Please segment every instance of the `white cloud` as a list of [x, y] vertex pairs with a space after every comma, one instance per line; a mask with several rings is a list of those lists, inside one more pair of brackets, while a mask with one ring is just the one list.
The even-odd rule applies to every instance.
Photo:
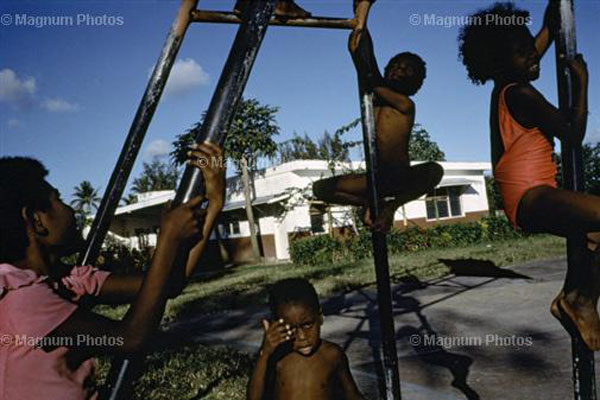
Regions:
[[158, 156], [164, 156], [169, 154], [171, 150], [171, 145], [166, 141], [162, 139], [158, 139], [149, 143], [148, 147], [146, 149], [146, 155], [153, 157]]
[[25, 108], [31, 106], [33, 102], [33, 95], [36, 89], [36, 83], [35, 78], [31, 77], [23, 78], [19, 78], [13, 70], [7, 68], [0, 71], [0, 102], [4, 102], [19, 108]]
[[209, 76], [197, 62], [191, 58], [187, 58], [185, 59], [180, 59], [175, 62], [170, 73], [165, 89], [165, 95], [179, 95], [186, 94], [193, 90], [196, 87], [208, 84], [210, 79]]
[[13, 128], [18, 127], [22, 125], [21, 121], [20, 121], [16, 119], [9, 119], [6, 123], [7, 126], [11, 128]]
[[58, 98], [48, 99], [41, 103], [42, 108], [52, 112], [74, 112], [80, 109], [79, 105], [72, 103], [66, 101]]

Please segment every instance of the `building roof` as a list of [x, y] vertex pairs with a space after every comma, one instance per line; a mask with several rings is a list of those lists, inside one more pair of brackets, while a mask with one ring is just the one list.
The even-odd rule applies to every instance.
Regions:
[[[124, 215], [143, 209], [164, 204], [175, 198], [175, 190], [150, 192], [138, 195], [138, 202], [117, 208], [115, 215]], [[264, 175], [258, 179], [263, 179], [277, 175], [287, 173], [294, 173], [300, 171], [313, 170], [329, 170], [327, 161], [323, 160], [296, 160], [264, 169]], [[491, 163], [487, 162], [438, 162], [444, 169], [446, 174], [452, 176], [451, 171], [482, 171], [491, 170]], [[253, 202], [252, 205], [270, 204], [275, 203], [289, 197], [289, 194], [281, 193], [257, 197]], [[464, 178], [447, 178], [442, 180], [437, 187], [460, 186], [467, 186], [477, 182]], [[234, 201], [227, 201], [224, 207], [223, 211], [229, 211], [244, 208], [245, 204], [244, 200], [238, 200]], [[339, 163], [340, 167], [345, 164], [345, 167], [349, 167], [355, 169], [365, 167], [365, 163], [354, 161], [349, 163]], [[417, 161], [410, 163], [414, 165], [421, 163]]]

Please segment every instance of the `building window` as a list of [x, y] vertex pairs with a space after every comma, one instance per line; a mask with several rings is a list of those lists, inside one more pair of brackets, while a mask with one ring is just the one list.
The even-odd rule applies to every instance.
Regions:
[[311, 214], [310, 217], [311, 225], [311, 229], [312, 233], [323, 233], [325, 232], [324, 225], [324, 214]]
[[137, 236], [139, 249], [143, 249], [148, 247], [149, 245], [149, 234], [153, 232], [149, 229], [139, 228], [135, 230], [135, 235]]
[[426, 198], [426, 204], [427, 220], [433, 220], [463, 216], [462, 208], [460, 199], [461, 187], [455, 186], [457, 187], [448, 187], [436, 189], [428, 194]]
[[229, 233], [233, 235], [235, 235], [240, 234], [240, 222], [238, 221], [234, 221], [229, 224]]

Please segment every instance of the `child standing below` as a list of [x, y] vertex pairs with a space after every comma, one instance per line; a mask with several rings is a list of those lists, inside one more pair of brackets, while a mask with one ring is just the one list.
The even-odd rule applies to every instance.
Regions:
[[[587, 117], [587, 96], [588, 76], [586, 64], [580, 54], [569, 64], [574, 87], [574, 106], [570, 115], [565, 116], [530, 84], [540, 75], [540, 59], [549, 46], [556, 28], [558, 2], [550, 2], [542, 29], [534, 39], [524, 22], [529, 20], [529, 12], [515, 8], [509, 3], [497, 4], [472, 16], [473, 20], [496, 21], [500, 23], [475, 24], [464, 27], [460, 35], [460, 54], [472, 82], [479, 85], [493, 79], [494, 87], [491, 98], [490, 123], [491, 154], [494, 176], [502, 196], [506, 215], [514, 226], [528, 232], [544, 232], [565, 237], [570, 234], [585, 233], [591, 238], [593, 232], [600, 232], [600, 197], [581, 193], [558, 189], [556, 183], [556, 167], [552, 159], [553, 137], [579, 144], [584, 140]], [[589, 250], [581, 264], [576, 266], [578, 270], [575, 279], [566, 279], [562, 290], [552, 303], [551, 313], [564, 324], [572, 321], [591, 350], [600, 350], [600, 322], [596, 308], [600, 291], [600, 258]], [[508, 25], [501, 21], [514, 21]]]
[[382, 196], [393, 199], [385, 203], [378, 221], [371, 221], [368, 203], [368, 182], [365, 174], [352, 174], [320, 180], [313, 184], [314, 195], [325, 203], [364, 206], [364, 223], [375, 230], [388, 231], [393, 223], [395, 211], [402, 205], [431, 191], [440, 181], [443, 175], [443, 168], [433, 161], [411, 166], [408, 152], [410, 135], [414, 125], [415, 115], [415, 103], [410, 99], [420, 88], [426, 75], [425, 64], [419, 56], [408, 52], [400, 53], [391, 59], [385, 69], [384, 76], [381, 76], [374, 56], [373, 45], [366, 24], [369, 10], [374, 0], [361, 0], [354, 3], [357, 24], [350, 37], [349, 48], [363, 88], [374, 93], [374, 112]]
[[[221, 150], [215, 145], [205, 143], [193, 148], [188, 155], [190, 163], [202, 168], [206, 186], [207, 210], [200, 209], [203, 199], [199, 196], [166, 212], [161, 222], [159, 235], [151, 266], [145, 276], [118, 276], [87, 266], [65, 266], [60, 259], [79, 250], [82, 240], [72, 209], [60, 199], [60, 194], [44, 179], [48, 172], [39, 161], [30, 158], [16, 157], [0, 157], [0, 283], [0, 400], [62, 399], [67, 400], [97, 399], [98, 393], [90, 386], [94, 363], [92, 356], [102, 354], [123, 355], [141, 350], [152, 335], [161, 319], [167, 298], [176, 296], [183, 286], [184, 280], [192, 275], [207, 243], [213, 224], [224, 203], [224, 171], [221, 160]], [[77, 305], [83, 296], [95, 296], [97, 303], [133, 303], [124, 317], [118, 321], [104, 317]], [[186, 264], [177, 254], [182, 251], [189, 251]]]
[[339, 345], [320, 339], [320, 328], [323, 322], [323, 318], [317, 294], [313, 286], [305, 279], [287, 279], [278, 282], [271, 288], [269, 302], [273, 319], [269, 321], [263, 320], [264, 337], [256, 365], [249, 383], [247, 395], [248, 400], [262, 400], [266, 398], [293, 400], [303, 400], [364, 399], [358, 389], [350, 372], [347, 357]]

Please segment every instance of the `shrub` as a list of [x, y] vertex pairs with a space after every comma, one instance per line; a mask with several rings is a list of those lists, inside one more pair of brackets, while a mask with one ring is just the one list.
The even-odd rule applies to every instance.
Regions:
[[371, 234], [368, 230], [362, 229], [359, 231], [359, 235], [354, 236], [347, 245], [349, 246], [349, 252], [353, 260], [359, 260], [373, 256], [372, 255], [372, 245]]
[[[525, 236], [522, 232], [514, 230], [505, 216], [489, 216], [478, 221], [459, 224], [440, 225], [427, 229], [416, 227], [411, 227], [401, 231], [394, 229], [387, 235], [388, 251], [393, 254], [418, 251], [430, 248], [440, 248], [458, 246], [465, 246], [491, 240], [503, 240]], [[342, 261], [353, 261], [372, 256], [372, 245], [370, 232], [364, 229], [350, 239], [343, 240], [331, 238], [327, 235], [313, 236], [292, 241], [290, 247], [290, 255], [293, 262], [297, 264], [315, 265], [319, 263], [334, 263]]]
[[344, 246], [341, 241], [326, 235], [319, 235], [292, 241], [290, 247], [290, 256], [294, 263], [299, 264], [303, 264], [314, 265], [324, 263], [334, 263], [342, 260], [344, 255]]

